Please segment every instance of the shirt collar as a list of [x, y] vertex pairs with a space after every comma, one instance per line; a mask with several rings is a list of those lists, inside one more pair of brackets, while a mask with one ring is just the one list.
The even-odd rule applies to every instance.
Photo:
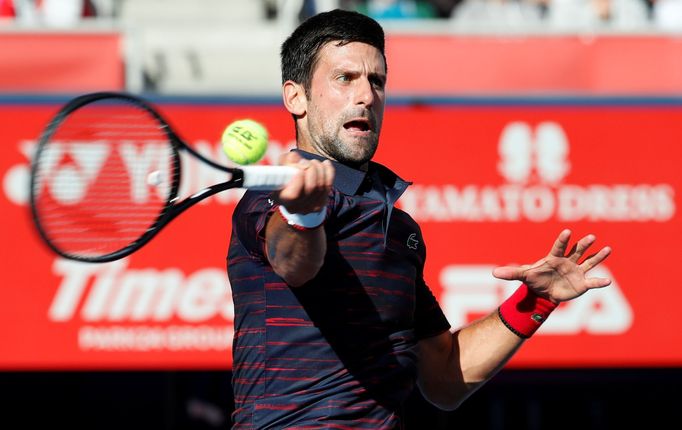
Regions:
[[[335, 169], [334, 187], [346, 195], [355, 195], [365, 179], [368, 173], [351, 167], [330, 159]], [[327, 160], [323, 156], [298, 149], [294, 149], [300, 156], [306, 159], [313, 159], [321, 161]]]
[[[347, 195], [356, 195], [361, 186], [369, 174], [375, 174], [379, 176], [381, 182], [389, 189], [396, 190], [395, 201], [412, 182], [405, 181], [399, 177], [392, 171], [381, 164], [370, 161], [367, 172], [351, 167], [330, 159], [335, 169], [335, 177], [333, 187]], [[299, 149], [292, 149], [305, 159], [314, 159], [322, 161], [328, 159], [320, 155], [304, 151]]]

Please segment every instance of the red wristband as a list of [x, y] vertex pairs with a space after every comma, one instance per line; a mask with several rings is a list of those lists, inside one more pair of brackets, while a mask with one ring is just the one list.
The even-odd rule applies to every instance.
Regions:
[[520, 337], [525, 339], [531, 337], [557, 306], [551, 301], [538, 296], [523, 284], [505, 301], [498, 307], [498, 313], [500, 318], [507, 328]]

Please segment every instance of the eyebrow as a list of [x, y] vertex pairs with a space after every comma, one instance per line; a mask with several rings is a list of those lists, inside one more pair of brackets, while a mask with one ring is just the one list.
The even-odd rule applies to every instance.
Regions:
[[[340, 67], [332, 69], [332, 74], [335, 75], [340, 73], [345, 74], [350, 74], [356, 76], [362, 74], [362, 72], [348, 68]], [[376, 72], [372, 72], [368, 74], [368, 78], [372, 79], [376, 79], [380, 80], [385, 85], [388, 76], [384, 73]]]

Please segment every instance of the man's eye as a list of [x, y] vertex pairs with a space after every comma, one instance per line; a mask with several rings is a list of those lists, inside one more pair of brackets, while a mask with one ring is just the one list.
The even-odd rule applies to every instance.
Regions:
[[350, 81], [350, 77], [347, 75], [339, 75], [337, 78], [337, 80], [344, 82], [346, 82]]

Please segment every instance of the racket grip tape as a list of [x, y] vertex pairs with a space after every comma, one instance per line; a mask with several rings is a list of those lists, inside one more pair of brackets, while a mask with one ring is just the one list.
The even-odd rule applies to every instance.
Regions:
[[254, 190], [275, 190], [283, 188], [293, 177], [299, 170], [293, 167], [287, 166], [245, 166], [240, 168], [243, 173], [243, 182], [242, 187]]

